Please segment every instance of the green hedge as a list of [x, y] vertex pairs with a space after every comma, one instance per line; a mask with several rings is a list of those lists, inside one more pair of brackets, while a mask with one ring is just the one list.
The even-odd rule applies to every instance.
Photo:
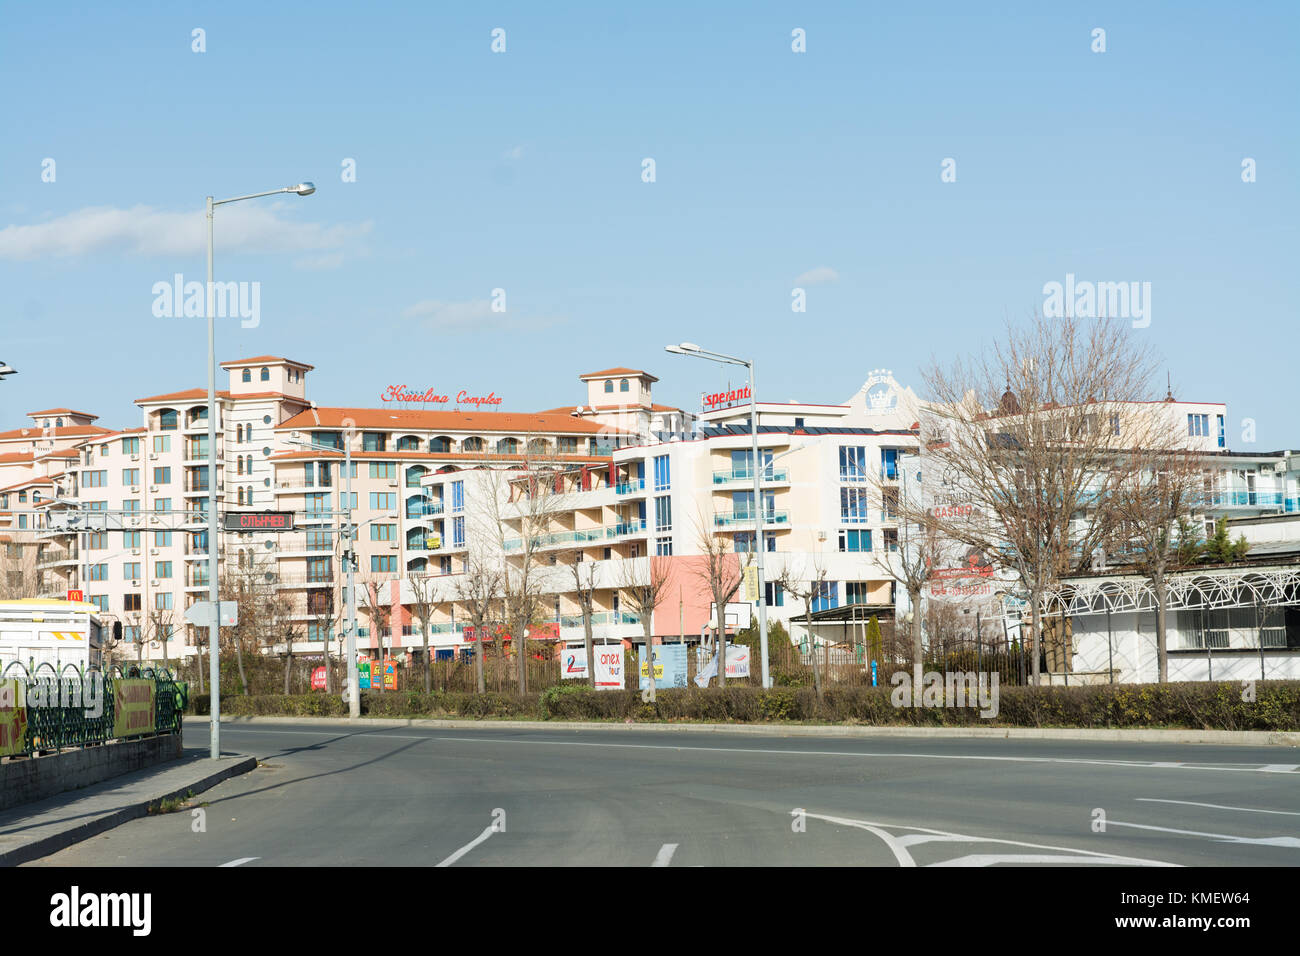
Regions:
[[[766, 691], [748, 686], [659, 690], [655, 704], [642, 703], [639, 691], [596, 691], [583, 685], [559, 686], [538, 694], [434, 692], [362, 693], [362, 712], [364, 716], [403, 718], [434, 717], [605, 721], [800, 722], [877, 725], [1108, 728], [1168, 728], [1300, 731], [1300, 681], [1257, 682], [1255, 702], [1243, 702], [1241, 683], [1192, 683], [1067, 687], [1000, 687], [998, 718], [982, 719], [975, 708], [892, 707], [889, 688], [859, 687], [827, 690], [821, 700], [808, 688], [776, 688]], [[347, 708], [337, 695], [316, 694], [224, 697], [223, 713], [230, 716], [347, 716]], [[208, 713], [208, 695], [193, 696], [189, 713], [200, 715]]]

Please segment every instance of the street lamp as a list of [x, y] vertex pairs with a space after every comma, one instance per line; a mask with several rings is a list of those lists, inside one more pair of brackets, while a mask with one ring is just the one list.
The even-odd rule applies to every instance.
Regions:
[[[695, 343], [684, 342], [677, 345], [666, 346], [666, 351], [675, 354], [693, 356], [723, 364], [739, 365], [747, 368], [749, 373], [750, 414], [755, 525], [756, 569], [757, 577], [762, 687], [771, 688], [768, 660], [768, 645], [764, 567], [765, 543], [763, 529], [763, 504], [761, 495], [760, 472], [761, 466], [759, 461], [754, 361], [705, 350]], [[722, 614], [723, 609], [719, 608], [717, 613]], [[725, 667], [725, 653], [722, 660]]]
[[306, 182], [294, 186], [220, 200], [206, 197], [207, 265], [206, 305], [208, 342], [208, 398], [207, 407], [208, 429], [208, 466], [209, 496], [208, 500], [209, 596], [212, 616], [209, 628], [210, 674], [211, 687], [210, 706], [210, 757], [215, 760], [220, 758], [220, 707], [218, 542], [216, 432], [216, 395], [215, 334], [214, 327], [215, 297], [213, 267], [213, 215], [215, 206], [284, 193], [294, 193], [304, 197], [315, 192], [314, 184]]
[[[351, 435], [345, 432], [343, 437], [345, 467], [344, 478], [345, 487], [344, 491], [346, 522], [346, 528], [343, 533], [350, 546], [344, 553], [347, 579], [346, 611], [347, 615], [346, 634], [346, 651], [349, 712], [351, 719], [360, 719], [359, 676], [356, 649], [356, 615], [354, 570], [356, 558], [355, 530], [352, 525], [351, 488]], [[314, 442], [290, 439], [287, 443], [316, 450], [338, 452], [337, 447]]]

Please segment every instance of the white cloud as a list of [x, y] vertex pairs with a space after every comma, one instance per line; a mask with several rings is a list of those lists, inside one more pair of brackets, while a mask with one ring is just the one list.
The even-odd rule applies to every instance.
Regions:
[[825, 265], [808, 270], [797, 277], [794, 281], [796, 285], [806, 285], [833, 281], [839, 278], [838, 273], [832, 268]]
[[[45, 222], [28, 225], [9, 225], [0, 230], [0, 260], [29, 260], [104, 253], [140, 256], [179, 256], [202, 255], [206, 248], [204, 211], [171, 212], [140, 204], [131, 208], [87, 207]], [[292, 204], [278, 201], [261, 204], [239, 204], [217, 210], [218, 247], [226, 252], [300, 252], [342, 249], [352, 240], [371, 231], [371, 223], [332, 225], [294, 221], [286, 215]]]
[[512, 160], [521, 160], [524, 151], [522, 146], [515, 146], [504, 153], [502, 157], [503, 159]]

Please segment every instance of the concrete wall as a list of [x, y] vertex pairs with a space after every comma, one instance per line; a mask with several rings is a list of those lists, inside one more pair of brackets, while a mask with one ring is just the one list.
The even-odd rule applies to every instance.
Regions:
[[24, 759], [6, 758], [0, 765], [0, 809], [47, 798], [62, 792], [87, 786], [120, 775], [180, 758], [182, 754], [182, 734], [175, 734], [98, 745], [47, 756]]

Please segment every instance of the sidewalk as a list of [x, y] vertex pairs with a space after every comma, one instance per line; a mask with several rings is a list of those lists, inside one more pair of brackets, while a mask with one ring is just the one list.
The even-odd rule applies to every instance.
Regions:
[[[1134, 743], [1192, 744], [1300, 747], [1300, 732], [1175, 729], [1119, 729], [980, 727], [921, 727], [869, 725], [820, 725], [785, 723], [614, 722], [549, 720], [545, 721], [484, 719], [390, 718], [302, 717], [280, 716], [234, 717], [222, 717], [222, 725], [291, 723], [371, 729], [412, 727], [419, 728], [483, 730], [554, 730], [700, 732], [768, 736], [847, 738], [882, 737], [911, 738], [959, 738], [1107, 741]], [[208, 722], [208, 717], [186, 716], [185, 720]]]
[[0, 813], [0, 866], [13, 866], [48, 855], [133, 819], [147, 815], [149, 806], [165, 799], [200, 793], [233, 776], [247, 772], [256, 767], [256, 759], [250, 756], [230, 755], [214, 761], [196, 751], [191, 751], [179, 760], [127, 774], [79, 790], [71, 791], [44, 800], [13, 807]]

